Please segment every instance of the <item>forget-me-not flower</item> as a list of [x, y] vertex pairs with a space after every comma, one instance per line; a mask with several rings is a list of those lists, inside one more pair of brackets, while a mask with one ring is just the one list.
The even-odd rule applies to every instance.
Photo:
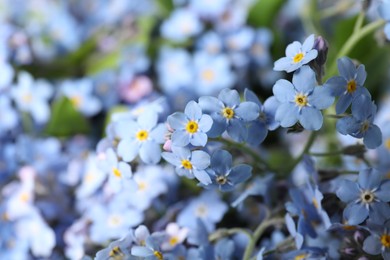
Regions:
[[388, 40], [389, 39], [390, 41], [390, 2], [387, 1], [387, 2], [384, 1], [379, 7], [379, 12], [383, 19], [385, 19], [387, 22], [386, 26], [385, 24], [384, 32]]
[[357, 182], [345, 179], [340, 185], [336, 193], [336, 194], [343, 202], [347, 203], [347, 207], [344, 210], [344, 217], [349, 225], [356, 225], [361, 223], [369, 217], [374, 220], [381, 219], [382, 216], [389, 216], [390, 212], [390, 208], [388, 204], [390, 200], [390, 181], [386, 180], [383, 180], [383, 175], [377, 171], [371, 168], [369, 169], [361, 170], [359, 173]]
[[197, 178], [202, 184], [207, 185], [211, 183], [211, 180], [205, 169], [210, 165], [210, 156], [205, 152], [200, 150], [196, 150], [191, 152], [188, 148], [172, 146], [172, 153], [164, 152], [162, 153], [162, 157], [167, 161], [175, 166], [176, 166], [176, 171], [179, 176], [185, 176], [188, 178]]
[[230, 191], [234, 189], [236, 185], [245, 181], [250, 178], [252, 169], [252, 167], [248, 165], [244, 164], [237, 165], [232, 168], [233, 160], [232, 155], [228, 151], [224, 150], [219, 150], [214, 152], [211, 158], [211, 162], [210, 167], [207, 171], [211, 178], [212, 184], [206, 187], [218, 187], [222, 191]]
[[[363, 250], [368, 253], [372, 255], [376, 255], [381, 254], [384, 260], [385, 259], [390, 259], [390, 219], [389, 219], [382, 224], [378, 224], [376, 223], [369, 226], [371, 235], [366, 238], [363, 243]], [[389, 217], [388, 215], [387, 218]]]
[[256, 119], [259, 115], [259, 107], [255, 103], [247, 101], [241, 103], [239, 95], [236, 90], [225, 89], [220, 92], [217, 98], [209, 96], [199, 97], [199, 104], [202, 108], [203, 111], [210, 114], [213, 120], [213, 125], [208, 135], [211, 137], [216, 137], [222, 134], [226, 130], [230, 137], [236, 141], [240, 142], [246, 140], [247, 136], [247, 130], [245, 123]]
[[211, 129], [213, 122], [212, 118], [208, 114], [203, 114], [199, 104], [194, 101], [190, 101], [185, 108], [184, 113], [180, 112], [176, 112], [168, 117], [168, 122], [170, 126], [174, 131], [171, 137], [173, 145], [178, 146], [185, 146], [189, 144], [196, 146], [205, 146], [207, 142], [207, 132]]
[[363, 141], [366, 147], [370, 149], [373, 149], [381, 145], [382, 141], [382, 135], [381, 131], [379, 127], [373, 123], [376, 113], [377, 108], [375, 104], [371, 100], [367, 95], [361, 95], [356, 97], [352, 103], [352, 115], [350, 116], [339, 119], [336, 125], [337, 131], [344, 135], [350, 135], [356, 138], [363, 138]]
[[2, 95], [4, 96], [0, 96], [0, 135], [7, 131], [12, 129], [17, 125], [18, 121], [18, 116], [16, 112], [11, 105], [11, 101], [7, 95]]
[[158, 116], [156, 112], [152, 111], [147, 111], [138, 116], [137, 121], [129, 120], [124, 121], [121, 125], [117, 127], [118, 134], [122, 139], [119, 143], [117, 149], [118, 154], [124, 161], [129, 162], [133, 160], [138, 154], [143, 162], [150, 164], [154, 164], [160, 161], [161, 155], [161, 151], [160, 144], [164, 143], [165, 128], [163, 124], [158, 124]]
[[334, 97], [331, 96], [330, 89], [316, 85], [316, 80], [314, 71], [307, 66], [303, 66], [301, 69], [295, 72], [292, 79], [292, 83], [283, 79], [277, 81], [272, 89], [275, 96], [280, 103], [275, 115], [275, 119], [280, 122], [281, 127], [290, 127], [299, 121], [299, 122], [306, 130], [318, 130], [322, 127], [323, 121], [323, 117], [320, 110], [328, 108], [334, 102]]
[[339, 114], [344, 113], [351, 104], [353, 99], [361, 95], [366, 95], [369, 97], [371, 97], [367, 89], [363, 85], [366, 79], [367, 75], [365, 70], [365, 66], [361, 64], [357, 68], [352, 61], [347, 57], [343, 57], [337, 60], [340, 76], [336, 76], [329, 79], [324, 85], [325, 88], [331, 88], [333, 96], [340, 97], [336, 105], [336, 113]]
[[293, 72], [311, 61], [317, 57], [318, 51], [314, 47], [315, 36], [312, 34], [305, 40], [303, 44], [297, 41], [295, 41], [287, 46], [286, 51], [286, 57], [281, 58], [274, 63], [274, 70], [279, 71]]

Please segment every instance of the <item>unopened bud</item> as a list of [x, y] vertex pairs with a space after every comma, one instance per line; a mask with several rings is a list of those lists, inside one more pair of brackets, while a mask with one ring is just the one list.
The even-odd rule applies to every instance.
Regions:
[[315, 71], [316, 75], [317, 82], [321, 85], [323, 74], [324, 76], [325, 65], [327, 58], [328, 50], [328, 46], [329, 46], [327, 42], [322, 36], [318, 36], [315, 40], [313, 48], [317, 50], [318, 51], [318, 55], [310, 64], [311, 68]]

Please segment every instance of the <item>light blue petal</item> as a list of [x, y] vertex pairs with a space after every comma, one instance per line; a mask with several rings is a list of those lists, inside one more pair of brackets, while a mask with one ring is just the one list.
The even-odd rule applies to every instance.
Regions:
[[214, 152], [212, 156], [211, 157], [211, 165], [210, 167], [216, 171], [218, 175], [222, 174], [226, 174], [230, 169], [232, 165], [232, 156], [228, 151], [224, 150], [219, 150], [215, 152]]
[[390, 40], [390, 23], [387, 23], [384, 28], [384, 32], [386, 36], [387, 39]]
[[343, 57], [339, 59], [338, 59], [337, 63], [340, 74], [342, 76], [348, 81], [354, 79], [355, 79], [356, 68], [352, 60], [347, 57]]
[[357, 225], [362, 223], [368, 217], [369, 211], [364, 204], [360, 203], [358, 204], [354, 203], [350, 203], [344, 210], [344, 218], [347, 219], [348, 223], [348, 225]]
[[224, 106], [222, 102], [218, 99], [214, 97], [208, 96], [204, 96], [199, 98], [199, 104], [202, 109], [203, 112], [208, 113], [215, 112], [219, 112]]
[[117, 137], [118, 137], [121, 139], [130, 138], [134, 138], [135, 133], [139, 130], [139, 126], [138, 126], [137, 122], [136, 122], [132, 120], [121, 120], [117, 122], [116, 122], [114, 128], [115, 126], [115, 130], [114, 131]]
[[288, 81], [283, 79], [281, 79], [277, 81], [273, 87], [273, 93], [275, 97], [276, 97], [278, 101], [283, 103], [292, 101], [293, 100], [294, 100], [295, 95], [295, 91], [294, 87], [291, 82]]
[[289, 71], [292, 66], [292, 62], [291, 57], [283, 57], [274, 62], [274, 65], [273, 70], [276, 71]]
[[120, 141], [118, 145], [117, 150], [118, 155], [122, 158], [122, 160], [126, 162], [130, 162], [137, 156], [139, 149], [139, 145], [137, 141], [133, 139], [124, 139]]
[[227, 125], [226, 119], [221, 116], [217, 114], [212, 115], [213, 123], [211, 128], [208, 132], [207, 130], [207, 135], [210, 137], [216, 137], [220, 136], [226, 129]]
[[352, 117], [351, 116], [349, 117], [345, 117], [338, 120], [336, 124], [337, 131], [342, 134], [345, 135], [357, 132], [360, 128], [360, 126], [356, 120]]
[[339, 198], [342, 201], [347, 203], [355, 200], [359, 198], [360, 194], [360, 191], [356, 182], [353, 182], [349, 180], [344, 180], [340, 183], [340, 187], [337, 190], [336, 194]]
[[390, 21], [390, 2], [383, 2], [379, 7], [379, 12], [383, 19], [388, 20], [386, 21]]
[[181, 112], [176, 112], [172, 114], [167, 118], [167, 119], [170, 126], [174, 129], [184, 129], [188, 121], [188, 120], [185, 114]]
[[132, 177], [132, 172], [131, 168], [129, 164], [121, 161], [121, 162], [118, 163], [118, 168], [121, 173], [123, 177], [123, 178], [128, 179]]
[[210, 176], [208, 175], [206, 171], [202, 170], [194, 170], [193, 172], [196, 179], [200, 182], [205, 185], [208, 185], [212, 183]]
[[186, 131], [182, 130], [175, 130], [177, 131], [173, 132], [172, 137], [171, 135], [172, 144], [176, 146], [180, 146], [180, 147], [188, 145], [190, 141], [190, 136]]
[[248, 128], [248, 134], [246, 142], [250, 144], [250, 145], [257, 146], [261, 143], [263, 142], [267, 135], [268, 131], [265, 124], [259, 121], [254, 121], [256, 122], [251, 122]]
[[321, 111], [318, 110], [312, 107], [306, 107], [302, 108], [301, 113], [299, 117], [299, 121], [304, 128], [308, 130], [318, 130], [322, 127], [323, 121], [323, 117]]
[[315, 40], [315, 36], [316, 35], [312, 34], [310, 36], [306, 38], [302, 45], [302, 51], [307, 52], [313, 49]]
[[362, 64], [358, 66], [356, 74], [356, 78], [355, 80], [358, 86], [363, 86], [365, 82], [367, 75], [367, 71], [366, 73], [365, 66]]
[[388, 180], [386, 181], [380, 185], [380, 189], [379, 190], [375, 192], [375, 196], [381, 200], [381, 201], [385, 202], [389, 202], [390, 200], [390, 181]]
[[151, 138], [156, 142], [160, 144], [166, 143], [165, 142], [165, 136], [167, 133], [168, 132], [166, 126], [162, 123], [161, 123], [157, 125], [150, 133]]
[[173, 153], [178, 156], [180, 160], [185, 159], [190, 159], [191, 155], [191, 151], [187, 147], [183, 147], [173, 146], [171, 148]]
[[375, 125], [372, 125], [367, 131], [363, 139], [363, 141], [366, 147], [370, 149], [374, 149], [378, 147], [382, 144], [382, 133], [379, 127]]
[[198, 133], [193, 134], [191, 138], [190, 136], [190, 143], [194, 146], [200, 146], [204, 147], [206, 144], [208, 139], [207, 134], [200, 132], [196, 132]]
[[336, 105], [336, 113], [339, 114], [344, 113], [351, 104], [352, 100], [352, 96], [348, 93], [344, 93], [346, 94], [342, 94], [338, 100], [337, 104]]
[[199, 120], [202, 115], [202, 111], [199, 105], [194, 101], [190, 101], [186, 106], [184, 112], [190, 120]]
[[287, 46], [286, 51], [285, 50], [286, 57], [289, 57], [290, 59], [302, 51], [302, 46], [300, 42], [296, 41], [293, 42]]
[[279, 122], [276, 121], [275, 118], [276, 111], [280, 104], [276, 98], [277, 97], [271, 96], [264, 102], [264, 112], [265, 112], [267, 117], [266, 122], [267, 125], [269, 130], [275, 130], [278, 126], [279, 128]]
[[251, 121], [256, 119], [259, 115], [259, 107], [256, 103], [250, 102], [243, 102], [234, 110], [238, 117], [241, 118], [245, 121]]
[[284, 103], [279, 106], [276, 112], [275, 117], [276, 121], [279, 121], [281, 126], [284, 127], [290, 127], [294, 125], [298, 120], [298, 109], [294, 104], [290, 103]]
[[332, 95], [337, 97], [338, 96], [339, 96], [345, 92], [347, 84], [347, 82], [344, 77], [340, 76], [336, 76], [327, 80], [325, 84], [322, 86], [325, 88], [330, 88], [331, 90]]
[[199, 129], [203, 132], [207, 133], [211, 128], [213, 124], [213, 120], [211, 116], [204, 114], [206, 115], [202, 115], [198, 123]]
[[233, 167], [230, 172], [228, 177], [231, 182], [235, 185], [246, 181], [247, 180], [251, 177], [252, 167], [248, 165], [242, 164], [243, 165], [238, 165]]
[[203, 151], [197, 150], [195, 151], [193, 151], [192, 154], [191, 161], [195, 168], [199, 170], [203, 170], [207, 168], [210, 164], [210, 155]]
[[243, 121], [238, 119], [232, 119], [234, 120], [230, 120], [230, 122], [227, 127], [227, 132], [230, 137], [234, 140], [238, 142], [242, 142], [246, 140], [247, 138], [247, 131], [248, 131]]
[[141, 160], [145, 163], [148, 164], [155, 164], [159, 162], [161, 158], [161, 150], [160, 145], [153, 141], [147, 141], [142, 145], [139, 152]]
[[158, 116], [156, 112], [152, 110], [149, 110], [139, 115], [137, 121], [139, 125], [141, 128], [149, 131], [154, 127], [156, 126], [158, 120]]
[[314, 71], [308, 66], [302, 66], [298, 71], [294, 72], [293, 79], [292, 77], [292, 82], [294, 86], [298, 91], [306, 94], [312, 91], [316, 85], [316, 79]]
[[218, 96], [219, 100], [221, 100], [226, 106], [231, 107], [237, 106], [240, 102], [240, 98], [238, 93], [236, 90], [224, 89], [223, 89]]
[[363, 250], [367, 253], [371, 254], [372, 255], [377, 255], [381, 253], [382, 243], [381, 245], [380, 239], [379, 237], [372, 235], [371, 235], [364, 240], [363, 245]]
[[163, 152], [161, 155], [166, 161], [175, 166], [181, 166], [181, 161], [175, 154], [167, 152]]
[[377, 171], [373, 169], [369, 168], [370, 169], [365, 169], [360, 171], [358, 177], [358, 182], [360, 187], [366, 190], [371, 190], [375, 188], [378, 188], [382, 180], [382, 174], [381, 174]]
[[135, 256], [144, 257], [150, 256], [153, 255], [153, 251], [152, 250], [142, 246], [133, 246], [131, 249], [131, 254]]
[[352, 115], [357, 119], [362, 121], [366, 120], [369, 116], [373, 114], [373, 104], [370, 98], [364, 95], [360, 95], [353, 100], [351, 108], [352, 110]]
[[333, 104], [334, 100], [334, 98], [331, 94], [331, 89], [323, 86], [319, 86], [314, 88], [314, 90], [312, 94], [308, 96], [308, 103], [318, 109], [325, 109], [329, 107]]
[[261, 110], [262, 105], [260, 101], [254, 92], [246, 88], [244, 92], [244, 97], [246, 101], [248, 101], [256, 103], [259, 107]]
[[306, 54], [303, 59], [302, 59], [300, 63], [302, 64], [306, 64], [315, 59], [318, 55], [318, 51], [315, 49], [313, 49], [306, 53]]

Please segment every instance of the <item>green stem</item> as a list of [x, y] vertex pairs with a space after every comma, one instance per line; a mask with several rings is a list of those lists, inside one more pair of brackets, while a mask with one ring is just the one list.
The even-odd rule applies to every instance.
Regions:
[[305, 146], [303, 150], [298, 157], [294, 159], [294, 160], [288, 169], [288, 172], [291, 172], [302, 159], [304, 155], [308, 153], [315, 140], [317, 132], [313, 131], [312, 131]]
[[369, 24], [368, 24], [352, 34], [342, 47], [335, 57], [335, 61], [331, 63], [331, 66], [328, 72], [329, 77], [330, 76], [335, 75], [337, 71], [337, 59], [346, 55], [347, 55], [360, 40], [369, 34], [373, 32], [379, 28], [385, 25], [386, 21], [382, 19], [376, 21]]
[[342, 150], [337, 150], [339, 151], [336, 151], [324, 153], [309, 152], [308, 154], [314, 156], [318, 157], [327, 156], [336, 156], [344, 153], [343, 152]]
[[253, 253], [253, 251], [259, 238], [260, 238], [267, 228], [278, 225], [284, 224], [285, 222], [284, 218], [277, 218], [273, 219], [269, 219], [264, 221], [258, 226], [254, 232], [252, 237], [249, 242], [244, 253], [243, 260], [250, 260], [251, 257]]
[[220, 239], [224, 237], [229, 236], [236, 234], [241, 233], [245, 234], [250, 239], [252, 238], [252, 234], [247, 230], [242, 228], [236, 228], [226, 229], [222, 228], [217, 230], [211, 234], [209, 236], [209, 241], [212, 242]]
[[353, 29], [353, 34], [358, 33], [358, 32], [362, 27], [364, 20], [365, 16], [365, 12], [362, 10], [359, 14], [359, 15], [355, 23], [354, 30]]
[[328, 8], [321, 10], [319, 17], [321, 19], [326, 19], [331, 17], [342, 13], [348, 10], [354, 5], [354, 1], [339, 1], [339, 3], [335, 5], [333, 5]]

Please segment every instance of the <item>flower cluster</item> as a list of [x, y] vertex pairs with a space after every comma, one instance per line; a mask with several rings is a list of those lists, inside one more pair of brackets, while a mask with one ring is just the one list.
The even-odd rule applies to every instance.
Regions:
[[330, 5], [321, 1], [306, 6], [305, 1], [255, 0], [251, 1], [219, 0], [70, 1], [33, 0], [20, 6], [20, 1], [2, 0], [0, 7], [0, 259], [95, 259], [100, 260], [125, 259], [256, 260], [269, 259], [390, 259], [390, 96], [386, 89], [389, 77], [390, 2], [386, 1], [342, 1]]

